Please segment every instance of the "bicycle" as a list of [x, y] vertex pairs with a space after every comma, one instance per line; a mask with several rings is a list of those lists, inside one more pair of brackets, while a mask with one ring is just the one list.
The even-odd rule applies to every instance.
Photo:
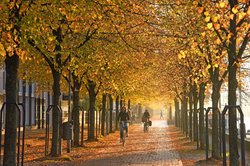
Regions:
[[123, 146], [125, 146], [126, 138], [126, 123], [128, 122], [122, 121], [121, 120], [120, 124], [122, 128], [121, 137]]
[[144, 133], [148, 132], [149, 124], [149, 119], [146, 119], [144, 122]]

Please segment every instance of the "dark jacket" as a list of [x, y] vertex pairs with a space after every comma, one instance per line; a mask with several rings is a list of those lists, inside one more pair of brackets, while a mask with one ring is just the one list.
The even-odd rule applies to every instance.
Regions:
[[149, 112], [144, 112], [143, 117], [144, 118], [148, 118], [149, 120], [150, 116]]
[[120, 111], [122, 112], [119, 112], [118, 118], [118, 122], [120, 119], [120, 121], [124, 121], [127, 122], [129, 119], [129, 114], [126, 112]]

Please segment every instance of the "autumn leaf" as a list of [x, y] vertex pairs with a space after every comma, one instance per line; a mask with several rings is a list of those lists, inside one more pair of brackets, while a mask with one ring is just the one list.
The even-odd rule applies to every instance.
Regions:
[[178, 55], [178, 59], [181, 59], [186, 57], [186, 56], [184, 52], [185, 51], [180, 51], [180, 53]]
[[213, 18], [212, 16], [212, 21], [215, 22], [219, 21], [218, 20], [218, 17], [214, 16]]
[[207, 69], [210, 69], [211, 67], [210, 63], [209, 65], [208, 63]]
[[220, 43], [221, 45], [221, 42], [219, 38], [217, 38], [215, 42], [215, 43], [219, 45]]
[[220, 7], [223, 8], [225, 7], [225, 2], [220, 2]]
[[246, 13], [241, 13], [243, 12], [239, 13], [238, 18], [239, 16], [239, 20], [243, 19], [245, 17]]
[[217, 31], [218, 30], [220, 29], [220, 24], [216, 23], [215, 22], [214, 27]]
[[202, 71], [202, 75], [205, 76], [207, 76], [207, 73], [204, 71]]
[[198, 4], [197, 0], [196, 2], [195, 0], [193, 3], [194, 6], [197, 6]]
[[176, 0], [176, 4], [179, 5], [182, 3], [178, 0], [177, 2]]
[[208, 22], [210, 21], [210, 17], [209, 16], [205, 18], [205, 21]]
[[6, 52], [3, 45], [0, 43], [0, 55], [5, 56], [6, 54]]
[[193, 49], [194, 48], [198, 46], [197, 42], [194, 42], [192, 45]]
[[209, 14], [207, 11], [205, 12], [204, 13], [205, 16], [209, 16]]
[[201, 33], [203, 38], [204, 36], [205, 38], [206, 33], [204, 32]]
[[231, 14], [230, 17], [231, 20], [233, 20], [234, 16], [234, 14]]
[[207, 25], [208, 29], [210, 29], [214, 26], [213, 25], [212, 23], [208, 23]]
[[199, 8], [198, 9], [198, 13], [201, 14], [203, 12], [204, 8], [205, 7], [201, 7]]
[[235, 15], [238, 11], [237, 6], [235, 6], [232, 8], [232, 11]]
[[179, 52], [178, 57], [179, 60], [182, 59], [182, 56]]
[[54, 37], [52, 36], [48, 38], [50, 40], [48, 41], [53, 41], [54, 39]]

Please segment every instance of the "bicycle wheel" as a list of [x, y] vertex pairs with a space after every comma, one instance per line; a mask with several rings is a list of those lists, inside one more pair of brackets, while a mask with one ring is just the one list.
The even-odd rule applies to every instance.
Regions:
[[124, 127], [123, 129], [123, 134], [122, 138], [123, 146], [125, 146], [126, 133], [126, 129]]
[[145, 132], [148, 132], [149, 122], [147, 122], [149, 121], [145, 122]]

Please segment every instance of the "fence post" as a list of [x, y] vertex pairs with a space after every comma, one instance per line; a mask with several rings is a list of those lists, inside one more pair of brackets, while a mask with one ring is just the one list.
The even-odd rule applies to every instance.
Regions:
[[245, 139], [244, 141], [245, 135], [245, 131], [244, 116], [243, 112], [240, 106], [238, 105], [226, 105], [223, 110], [222, 115], [222, 135], [223, 151], [223, 166], [226, 166], [226, 146], [225, 133], [226, 135], [225, 130], [225, 115], [228, 109], [230, 111], [231, 108], [235, 108], [239, 111], [240, 115], [240, 121], [241, 119], [240, 128], [241, 144], [241, 165], [244, 166], [245, 166]]
[[1, 130], [0, 137], [0, 166], [1, 164], [1, 157], [2, 141], [2, 131], [3, 117], [3, 113], [4, 107], [8, 104], [13, 105], [17, 108], [18, 114], [18, 147], [17, 162], [17, 166], [19, 166], [20, 164], [20, 146], [21, 138], [20, 134], [21, 130], [21, 111], [19, 107], [17, 106], [19, 105], [21, 106], [23, 111], [22, 110], [23, 115], [22, 124], [23, 128], [22, 141], [22, 149], [21, 164], [23, 166], [24, 164], [24, 150], [25, 134], [25, 109], [23, 105], [24, 104], [18, 103], [8, 103], [4, 102], [0, 111], [0, 132]]

